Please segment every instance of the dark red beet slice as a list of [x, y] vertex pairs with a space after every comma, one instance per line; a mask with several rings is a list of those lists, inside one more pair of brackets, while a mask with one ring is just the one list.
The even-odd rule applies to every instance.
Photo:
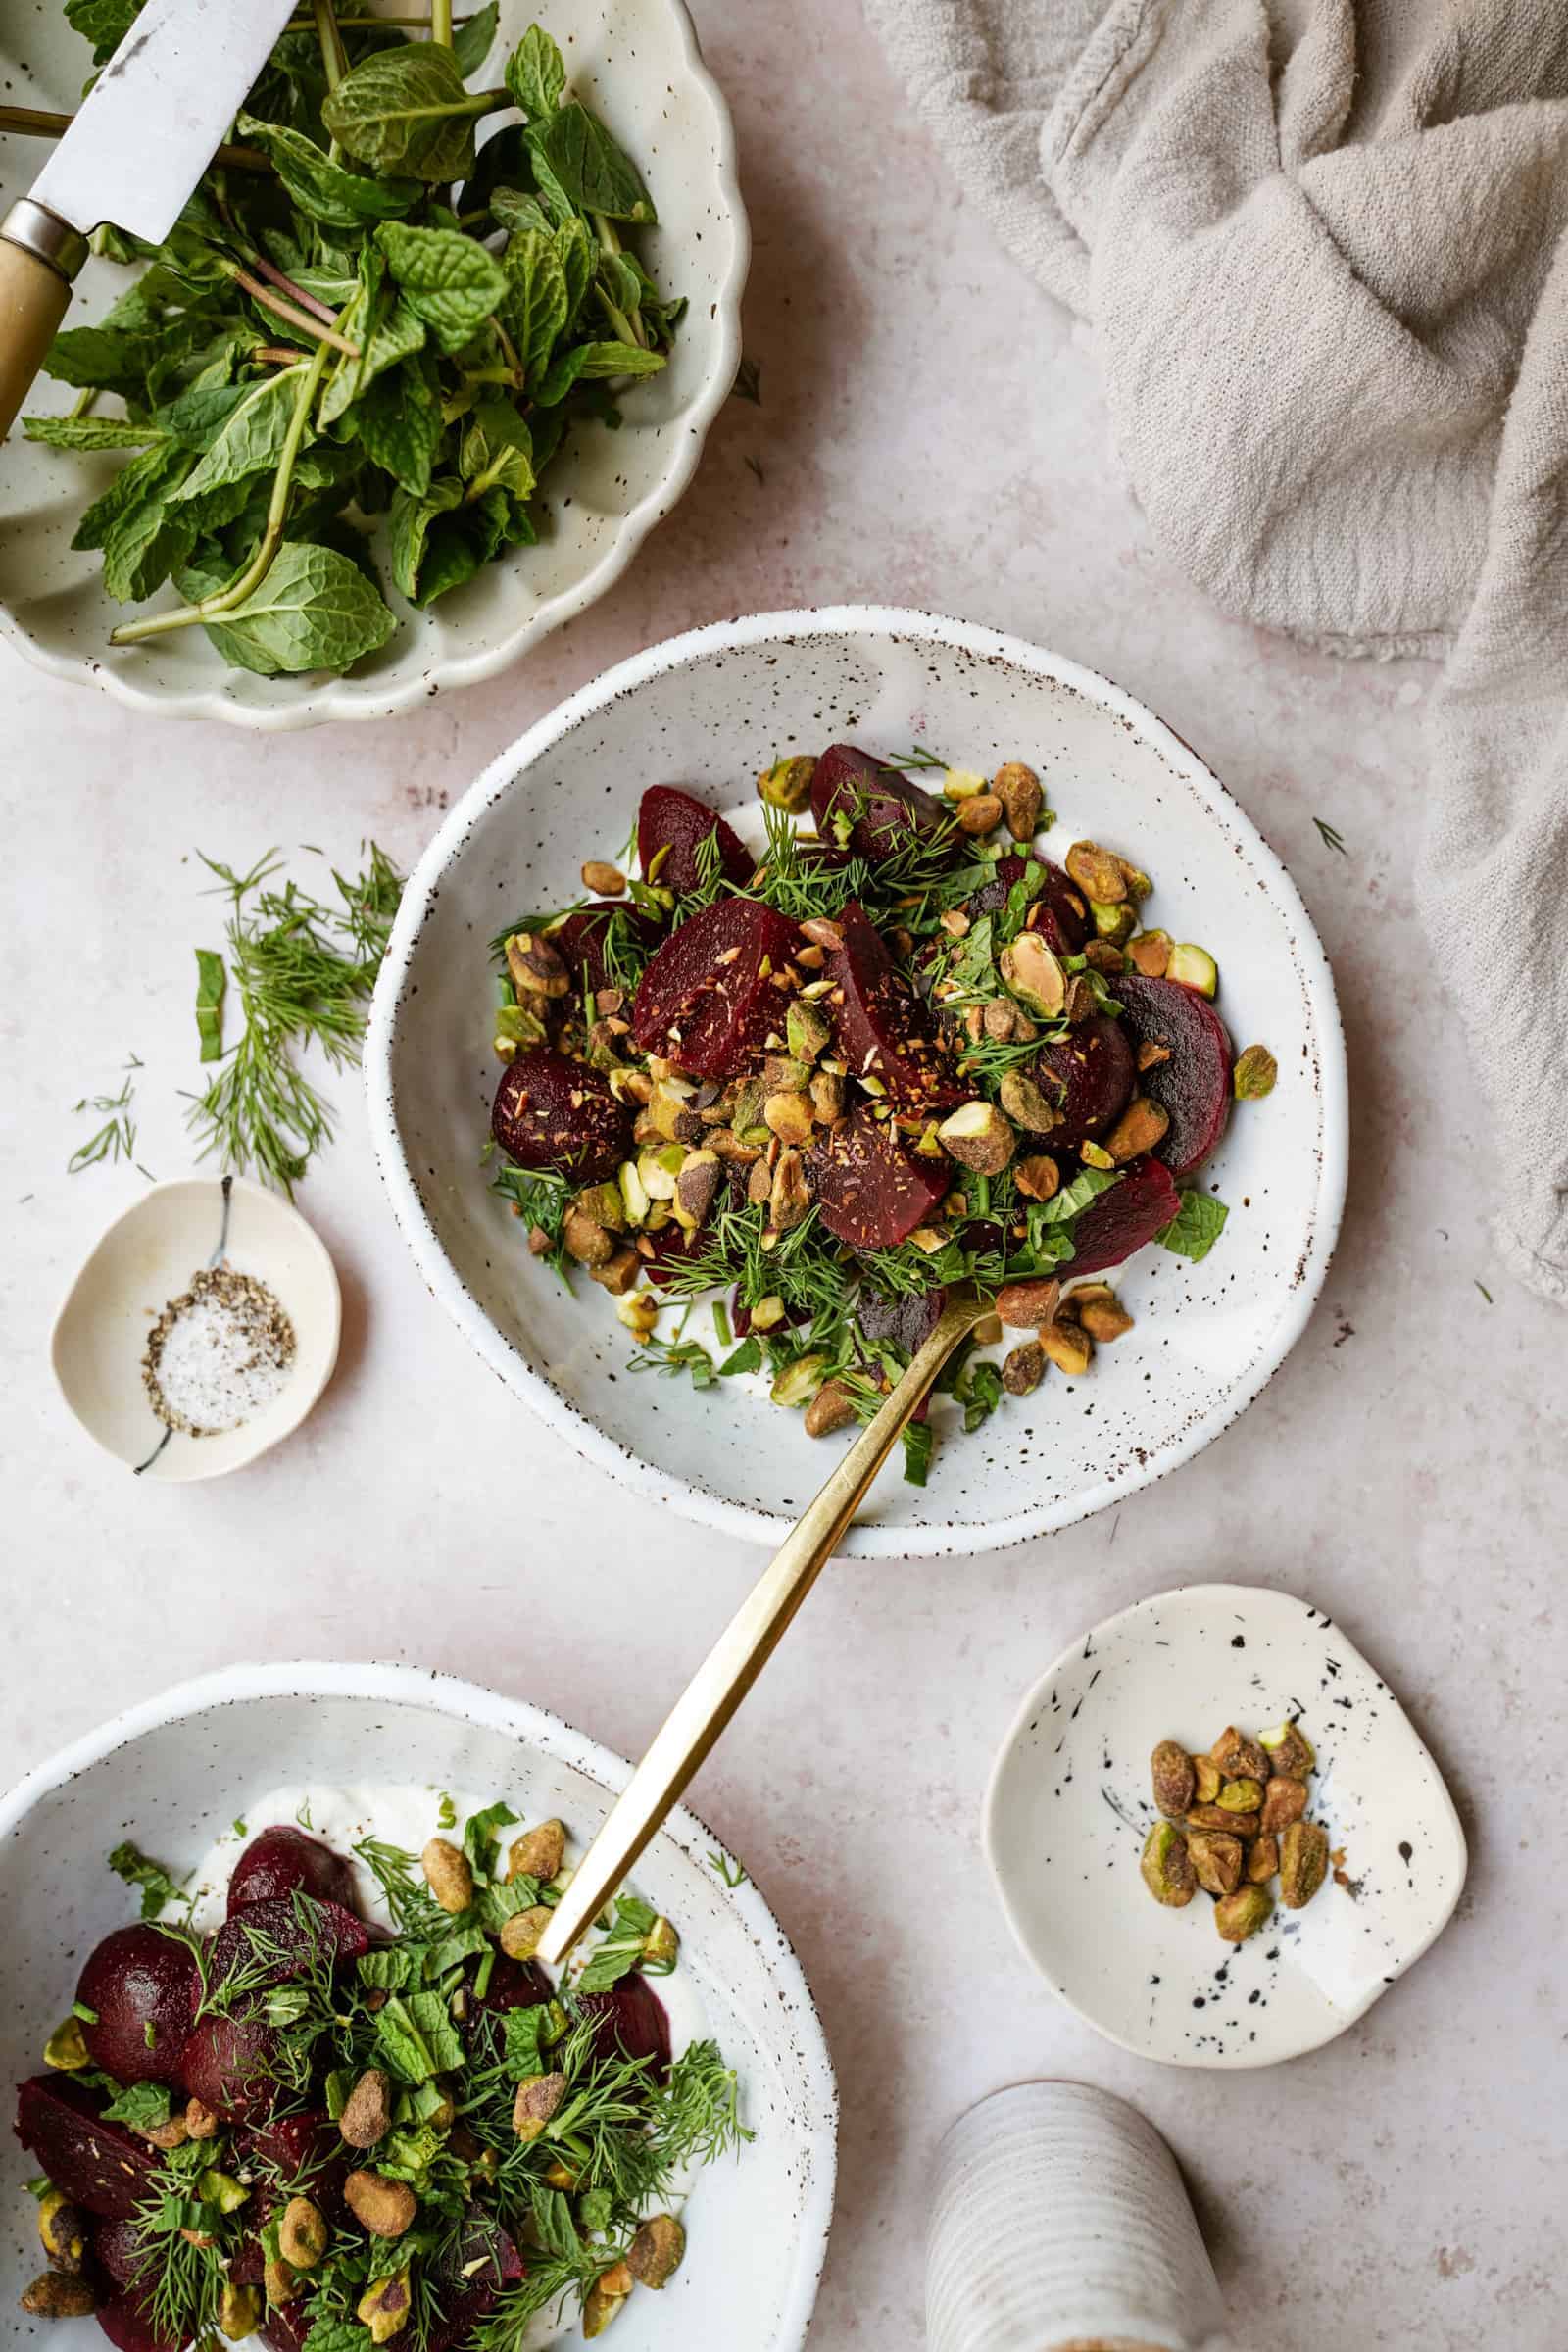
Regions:
[[617, 1101], [601, 1073], [545, 1046], [521, 1051], [503, 1072], [493, 1105], [492, 1134], [508, 1156], [524, 1169], [557, 1171], [590, 1184], [612, 1175], [629, 1153], [633, 1119], [629, 1108]]
[[727, 898], [693, 915], [658, 951], [645, 972], [634, 1001], [631, 1024], [643, 1051], [660, 1054], [700, 1078], [722, 1079], [732, 1075], [770, 1032], [782, 1031], [786, 998], [773, 981], [800, 943], [797, 927], [772, 909], [751, 901]]
[[346, 2218], [343, 2187], [353, 2163], [337, 2129], [323, 2112], [289, 2115], [267, 2122], [245, 2136], [243, 2150], [247, 2171], [259, 2171], [263, 2177], [246, 2216], [260, 2228], [275, 2199], [268, 2183], [274, 2182], [282, 2193], [307, 2192], [333, 2225]]
[[[1064, 872], [1051, 861], [1037, 857], [1032, 860], [1042, 868], [1043, 877], [1031, 906], [1030, 924], [1058, 956], [1080, 953], [1090, 932], [1085, 903]], [[1022, 878], [1028, 861], [1022, 854], [1010, 853], [998, 859], [994, 879], [981, 887], [967, 902], [971, 917], [1002, 910], [1014, 884]]]
[[599, 2019], [595, 2036], [595, 2054], [602, 2062], [623, 2057], [634, 2059], [653, 2058], [655, 2079], [662, 2082], [668, 2074], [671, 2050], [668, 2021], [664, 2007], [641, 1972], [633, 1972], [604, 1992], [583, 1995], [578, 2005], [582, 2015]]
[[181, 2331], [172, 2334], [161, 2333], [154, 2325], [150, 2300], [143, 2294], [123, 2289], [111, 2299], [99, 2305], [96, 2315], [100, 2328], [118, 2352], [182, 2352], [187, 2338]]
[[426, 2341], [426, 2352], [449, 2352], [467, 2341], [469, 2330], [490, 2312], [501, 2289], [521, 2279], [526, 2273], [514, 2242], [503, 2231], [476, 2228], [461, 2241], [441, 2273], [441, 2316], [432, 2324]]
[[1044, 1046], [1028, 1068], [1047, 1100], [1060, 1111], [1060, 1123], [1048, 1130], [1047, 1141], [1050, 1151], [1076, 1151], [1084, 1141], [1101, 1134], [1120, 1116], [1133, 1093], [1136, 1075], [1133, 1050], [1119, 1022], [1108, 1014], [1094, 1014], [1059, 1044]]
[[201, 1995], [200, 1972], [189, 1946], [147, 1923], [122, 1928], [104, 1938], [90, 1955], [78, 1981], [76, 2000], [99, 2015], [97, 2024], [82, 2024], [83, 2037], [93, 2064], [123, 2084], [149, 2081], [171, 2083], [179, 2081], [181, 2056]]
[[892, 1344], [912, 1355], [937, 1327], [946, 1298], [945, 1288], [938, 1286], [927, 1292], [887, 1300], [863, 1291], [858, 1301], [858, 1318], [861, 1332], [870, 1342]]
[[1207, 999], [1177, 982], [1128, 973], [1114, 982], [1117, 999], [1125, 1004], [1125, 1024], [1137, 1045], [1152, 1044], [1166, 1047], [1170, 1057], [1144, 1070], [1138, 1079], [1142, 1092], [1167, 1111], [1170, 1123], [1156, 1152], [1180, 1182], [1195, 1173], [1217, 1146], [1226, 1127], [1232, 1100], [1233, 1049], [1226, 1027]]
[[[753, 1311], [741, 1298], [737, 1288], [731, 1293], [729, 1312], [732, 1329], [737, 1340], [743, 1339], [751, 1333], [753, 1326]], [[779, 1331], [794, 1329], [811, 1321], [811, 1311], [808, 1307], [785, 1304], [784, 1312], [778, 1324], [769, 1328]]]
[[[270, 2308], [257, 2340], [271, 2352], [302, 2352], [315, 2323], [300, 2301]], [[367, 2333], [366, 2340], [368, 2346], [370, 2339]]]
[[182, 2070], [187, 2091], [227, 2121], [240, 2122], [263, 2115], [275, 2098], [277, 2086], [270, 2072], [278, 2049], [278, 2034], [258, 2015], [210, 2014], [199, 2021], [186, 2043]]
[[[643, 792], [638, 818], [638, 853], [643, 874], [658, 886], [682, 893], [696, 889], [700, 880], [698, 850], [710, 834], [717, 833], [721, 871], [725, 879], [741, 888], [751, 881], [757, 861], [728, 824], [710, 806], [676, 786], [653, 786]], [[655, 871], [655, 859], [665, 853]]]
[[596, 992], [611, 985], [612, 977], [605, 961], [605, 939], [612, 916], [622, 912], [649, 952], [662, 936], [660, 923], [630, 902], [597, 901], [577, 909], [548, 935], [550, 943], [566, 965], [573, 991], [580, 992], [585, 970], [589, 987]]
[[255, 1985], [282, 1984], [305, 1973], [319, 1952], [329, 1955], [334, 1963], [358, 1958], [370, 1948], [371, 1935], [365, 1922], [334, 1899], [307, 1898], [297, 1903], [293, 1896], [253, 1903], [228, 1918], [213, 1939], [209, 1963], [209, 1984], [215, 1991], [240, 1967]]
[[93, 2233], [93, 2252], [96, 2265], [117, 2288], [125, 2288], [133, 2285], [148, 2258], [149, 2242], [144, 2232], [132, 2220], [115, 2220], [100, 2223]]
[[949, 1188], [951, 1162], [913, 1153], [890, 1121], [879, 1120], [864, 1107], [834, 1127], [807, 1155], [808, 1176], [824, 1225], [838, 1239], [860, 1249], [888, 1248], [903, 1241], [929, 1217]]
[[871, 756], [849, 744], [833, 744], [818, 760], [812, 780], [811, 808], [817, 832], [829, 846], [840, 846], [835, 817], [853, 819], [849, 842], [855, 853], [875, 862], [907, 844], [911, 836], [935, 831], [951, 821], [946, 805], [897, 770], [889, 769]]
[[828, 969], [843, 1002], [827, 1001], [834, 1014], [840, 1055], [854, 1078], [876, 1077], [885, 1086], [888, 1098], [902, 1108], [944, 1108], [968, 1099], [930, 1028], [927, 1013], [897, 967], [879, 932], [853, 900], [841, 912], [844, 946], [831, 956]]
[[350, 1911], [354, 1909], [355, 1892], [352, 1865], [321, 1842], [291, 1826], [276, 1826], [263, 1831], [243, 1852], [232, 1874], [227, 1898], [227, 1916], [254, 1903], [288, 1897], [297, 1887], [313, 1897], [332, 1901]]
[[1056, 1270], [1067, 1280], [1076, 1280], [1119, 1264], [1158, 1235], [1180, 1210], [1180, 1198], [1169, 1171], [1159, 1161], [1146, 1157], [1131, 1162], [1120, 1181], [1097, 1197], [1082, 1213], [1074, 1226], [1075, 1255]]
[[470, 1984], [468, 1998], [470, 2019], [485, 2015], [504, 2016], [508, 2011], [541, 2005], [553, 1997], [549, 1980], [534, 1962], [514, 1960], [504, 1954], [497, 1953], [484, 1996], [474, 1994]]
[[87, 2212], [108, 2220], [127, 2220], [148, 2197], [157, 2152], [121, 2124], [104, 2122], [99, 2115], [100, 2098], [67, 2077], [38, 2076], [20, 2084], [15, 2132], [53, 2184]]

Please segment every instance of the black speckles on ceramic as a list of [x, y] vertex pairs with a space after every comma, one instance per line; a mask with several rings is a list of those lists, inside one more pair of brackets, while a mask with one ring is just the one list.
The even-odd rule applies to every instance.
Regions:
[[[298, 1663], [229, 1669], [133, 1709], [40, 1768], [0, 1802], [0, 1893], [8, 1925], [0, 1945], [0, 2079], [7, 2086], [37, 2070], [43, 2041], [68, 2003], [85, 1954], [102, 1936], [133, 1915], [132, 1897], [104, 1865], [109, 1850], [127, 1836], [176, 1869], [192, 1866], [252, 1798], [286, 1782], [420, 1784], [496, 1791], [526, 1818], [560, 1817], [585, 1842], [629, 1776], [630, 1767], [551, 1714], [462, 1682], [412, 1668]], [[688, 2210], [693, 2255], [666, 2295], [622, 2316], [616, 2338], [630, 2352], [652, 2345], [729, 2346], [736, 2352], [800, 2352], [826, 2249], [835, 2186], [837, 2093], [824, 2033], [797, 1959], [759, 1888], [694, 1815], [680, 1807], [637, 1867], [638, 1886], [681, 1931], [681, 1965], [695, 1979], [713, 2034], [739, 2072], [744, 2119], [757, 2135], [739, 2160], [705, 2172]], [[32, 2168], [7, 2131], [0, 2152], [0, 2308], [9, 2314], [40, 2264], [24, 2180]], [[63, 2352], [76, 2333], [40, 2329]]]
[[[355, 665], [352, 675], [263, 676], [228, 668], [201, 629], [180, 630], [134, 647], [110, 647], [109, 632], [125, 614], [102, 590], [100, 560], [70, 546], [83, 508], [114, 477], [114, 462], [93, 457], [63, 464], [57, 453], [17, 440], [8, 446], [0, 501], [0, 627], [24, 657], [58, 676], [92, 685], [153, 715], [215, 718], [262, 729], [292, 729], [330, 720], [381, 718], [421, 707], [432, 695], [492, 676], [608, 591], [686, 490], [741, 361], [740, 305], [750, 261], [750, 232], [740, 193], [733, 129], [724, 98], [704, 66], [684, 0], [552, 0], [548, 26], [563, 48], [574, 91], [598, 111], [637, 160], [661, 220], [637, 241], [658, 282], [689, 304], [665, 369], [627, 392], [619, 431], [579, 431], [545, 478], [538, 545], [516, 550], [423, 612], [390, 595], [401, 624], [382, 652]], [[68, 111], [77, 105], [89, 52], [57, 6], [17, 3], [0, 12], [0, 84], [9, 102]], [[123, 288], [123, 271], [90, 261], [77, 285], [70, 324], [97, 319]], [[502, 0], [496, 54], [512, 49], [539, 12], [531, 0]], [[72, 391], [45, 381], [29, 404], [44, 412], [70, 408]]]
[[[1008, 1919], [1026, 1953], [1062, 1998], [1109, 2037], [1142, 2056], [1176, 2064], [1237, 2069], [1270, 2064], [1318, 2046], [1344, 2031], [1431, 1944], [1450, 1917], [1464, 1883], [1467, 1851], [1457, 1816], [1437, 1768], [1394, 1694], [1326, 1616], [1289, 1594], [1242, 1586], [1198, 1586], [1165, 1592], [1105, 1622], [1061, 1657], [1030, 1694], [998, 1758], [986, 1803], [985, 1844]], [[1183, 1910], [1161, 1909], [1147, 1892], [1138, 1868], [1144, 1838], [1156, 1818], [1150, 1787], [1150, 1752], [1164, 1738], [1202, 1752], [1230, 1723], [1252, 1735], [1295, 1717], [1317, 1753], [1308, 1814], [1323, 1824], [1344, 1869], [1298, 1913], [1278, 1908], [1263, 1932], [1235, 1949], [1217, 1937], [1211, 1898], [1200, 1889]]]
[[1239, 1045], [1266, 1041], [1285, 1074], [1266, 1102], [1242, 1105], [1201, 1178], [1232, 1205], [1225, 1236], [1201, 1265], [1150, 1248], [1116, 1278], [1137, 1327], [1073, 1383], [1054, 1372], [1026, 1403], [1009, 1403], [969, 1442], [940, 1445], [925, 1490], [884, 1477], [845, 1548], [880, 1556], [992, 1549], [1075, 1521], [1172, 1470], [1232, 1421], [1266, 1382], [1301, 1330], [1326, 1272], [1344, 1200], [1348, 1129], [1344, 1048], [1330, 972], [1295, 886], [1252, 825], [1185, 745], [1118, 689], [1071, 662], [971, 624], [882, 609], [847, 608], [720, 623], [647, 651], [578, 693], [498, 758], [450, 815], [409, 884], [375, 999], [367, 1062], [371, 1134], [394, 1207], [425, 1280], [497, 1374], [578, 1450], [662, 1506], [773, 1544], [827, 1475], [836, 1447], [806, 1437], [800, 1416], [723, 1391], [625, 1376], [626, 1339], [606, 1298], [569, 1297], [535, 1265], [479, 1162], [498, 1067], [491, 1056], [489, 940], [504, 923], [574, 896], [583, 858], [620, 853], [643, 784], [684, 782], [734, 810], [755, 803], [755, 774], [776, 757], [850, 735], [878, 748], [922, 741], [957, 763], [988, 771], [1008, 756], [1033, 763], [1058, 815], [1053, 845], [1089, 833], [1135, 854], [1156, 880], [1151, 917], [1213, 950], [1221, 964], [1221, 1006]]

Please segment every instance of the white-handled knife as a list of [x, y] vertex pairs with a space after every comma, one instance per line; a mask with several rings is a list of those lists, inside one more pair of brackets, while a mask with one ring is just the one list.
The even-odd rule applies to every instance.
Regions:
[[66, 311], [73, 281], [86, 258], [91, 230], [108, 221], [154, 244], [168, 236], [290, 17], [294, 0], [147, 0], [127, 35], [107, 65], [33, 187], [0, 221], [0, 441], [8, 432]]

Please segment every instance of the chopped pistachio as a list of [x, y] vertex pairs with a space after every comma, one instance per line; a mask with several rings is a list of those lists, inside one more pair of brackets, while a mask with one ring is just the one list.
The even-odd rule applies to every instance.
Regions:
[[1249, 1884], [1222, 1897], [1214, 1905], [1215, 1928], [1222, 1939], [1238, 1944], [1246, 1940], [1266, 1925], [1273, 1912], [1273, 1901], [1261, 1886]]
[[1001, 952], [998, 966], [1006, 988], [1031, 1012], [1049, 1020], [1060, 1012], [1066, 998], [1066, 977], [1058, 959], [1038, 933], [1026, 930]]
[[1196, 1781], [1192, 1760], [1176, 1740], [1166, 1740], [1155, 1745], [1151, 1760], [1152, 1785], [1155, 1803], [1161, 1813], [1173, 1819], [1179, 1819], [1186, 1815], [1195, 1799]]
[[815, 1396], [826, 1376], [829, 1359], [825, 1353], [809, 1352], [795, 1358], [776, 1375], [770, 1391], [771, 1400], [780, 1406], [794, 1408], [806, 1405]]
[[1233, 1091], [1237, 1100], [1262, 1099], [1272, 1092], [1277, 1080], [1278, 1068], [1275, 1056], [1262, 1045], [1252, 1045], [1244, 1050], [1233, 1067]]
[[1172, 1823], [1160, 1821], [1152, 1828], [1146, 1840], [1140, 1867], [1145, 1882], [1156, 1900], [1166, 1907], [1181, 1908], [1191, 1901], [1196, 1886], [1196, 1879], [1186, 1840]]
[[1329, 1854], [1327, 1834], [1320, 1824], [1303, 1819], [1290, 1822], [1279, 1836], [1281, 1898], [1287, 1908], [1299, 1909], [1311, 1900], [1321, 1886], [1327, 1874]]
[[808, 805], [816, 763], [813, 757], [794, 756], [779, 760], [757, 776], [759, 795], [764, 803], [790, 813], [799, 813]]
[[1217, 987], [1217, 969], [1213, 957], [1203, 949], [1190, 943], [1178, 943], [1172, 950], [1166, 966], [1166, 977], [1190, 988], [1209, 999], [1214, 997]]

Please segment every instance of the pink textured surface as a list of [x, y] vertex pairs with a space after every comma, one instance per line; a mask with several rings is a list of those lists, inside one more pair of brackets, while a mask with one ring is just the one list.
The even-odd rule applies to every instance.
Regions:
[[[122, 1702], [228, 1658], [307, 1653], [413, 1657], [532, 1695], [626, 1752], [643, 1744], [758, 1562], [755, 1552], [661, 1519], [559, 1450], [484, 1372], [412, 1272], [380, 1196], [351, 1087], [337, 1144], [301, 1193], [343, 1274], [346, 1335], [338, 1377], [300, 1437], [239, 1478], [191, 1489], [133, 1487], [72, 1424], [47, 1379], [46, 1327], [77, 1259], [142, 1181], [129, 1167], [62, 1174], [86, 1126], [68, 1107], [140, 1054], [138, 1155], [162, 1178], [188, 1165], [178, 1090], [195, 1083], [191, 949], [220, 933], [193, 848], [244, 863], [273, 843], [319, 842], [341, 866], [368, 830], [410, 863], [446, 800], [528, 720], [614, 659], [681, 627], [749, 608], [886, 596], [1016, 629], [1113, 674], [1198, 746], [1290, 861], [1338, 969], [1357, 1123], [1345, 1238], [1315, 1323], [1252, 1411], [1177, 1478], [1067, 1535], [971, 1565], [842, 1568], [825, 1581], [693, 1794], [766, 1887], [813, 1981], [840, 2069], [845, 2112], [839, 2216], [812, 2342], [822, 2352], [918, 2342], [925, 2188], [937, 2134], [970, 2098], [1025, 2074], [1076, 2075], [1130, 2094], [1168, 2136], [1195, 2186], [1219, 2269], [1280, 2352], [1319, 2352], [1322, 2300], [1301, 2294], [1300, 2240], [1324, 2252], [1337, 2341], [1461, 2352], [1480, 2339], [1549, 2352], [1562, 2338], [1555, 2265], [1563, 1909], [1561, 1795], [1524, 1821], [1502, 1791], [1561, 1777], [1553, 1727], [1568, 1667], [1557, 1590], [1568, 1492], [1561, 1433], [1561, 1313], [1517, 1293], [1488, 1253], [1488, 1139], [1411, 906], [1408, 874], [1425, 794], [1416, 721], [1430, 670], [1339, 665], [1222, 620], [1156, 562], [1116, 475], [1088, 342], [1006, 263], [902, 105], [876, 50], [844, 0], [729, 9], [698, 4], [708, 57], [733, 102], [757, 244], [746, 329], [763, 403], [728, 405], [692, 492], [614, 593], [511, 675], [399, 724], [270, 741], [214, 728], [132, 723], [109, 703], [0, 661], [10, 919], [0, 939], [9, 1097], [0, 1158], [12, 1222], [5, 1286], [0, 1506], [38, 1605], [10, 1612], [11, 1674], [29, 1700], [0, 1723], [5, 1780]], [[1465, 1811], [1474, 1856], [1463, 1911], [1431, 1955], [1341, 2042], [1269, 2081], [1168, 2077], [1114, 2052], [1054, 2004], [1019, 1959], [990, 1897], [975, 1834], [985, 1772], [1023, 1687], [1079, 1628], [1162, 1586], [1207, 1576], [1267, 1580], [1315, 1598], [1387, 1665]], [[1298, 2153], [1295, 2238], [1244, 2187], [1247, 2152], [1284, 2125]], [[527, 1498], [525, 1534], [496, 1533], [499, 1476]], [[1320, 843], [1314, 813], [1341, 829], [1348, 857]]]

